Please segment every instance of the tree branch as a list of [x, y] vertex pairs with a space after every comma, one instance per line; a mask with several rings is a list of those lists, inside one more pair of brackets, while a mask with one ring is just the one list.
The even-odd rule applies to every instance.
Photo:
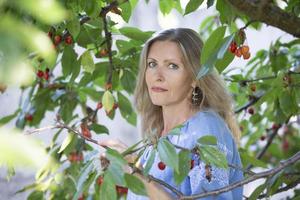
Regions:
[[231, 190], [244, 185], [250, 182], [252, 182], [258, 179], [264, 178], [272, 176], [280, 171], [286, 167], [291, 165], [295, 163], [300, 160], [300, 151], [299, 151], [291, 157], [285, 161], [280, 163], [278, 167], [260, 173], [256, 173], [256, 174], [247, 178], [243, 180], [232, 184], [222, 188], [215, 190], [195, 195], [189, 196], [181, 196], [180, 200], [185, 200], [196, 199], [214, 195], [217, 195], [222, 193], [227, 192]]
[[248, 16], [253, 20], [255, 20], [263, 22], [267, 24], [278, 28], [286, 32], [291, 34], [296, 37], [300, 38], [300, 18], [296, 16], [291, 13], [286, 12], [274, 4], [268, 1], [256, 1], [260, 3], [254, 3], [253, 1], [249, 0], [227, 0], [232, 6], [243, 13]]

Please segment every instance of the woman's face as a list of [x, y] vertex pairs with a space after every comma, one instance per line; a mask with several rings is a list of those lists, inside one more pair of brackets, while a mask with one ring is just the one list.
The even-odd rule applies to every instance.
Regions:
[[167, 41], [155, 41], [151, 46], [148, 53], [147, 62], [147, 66], [145, 76], [146, 82], [151, 100], [154, 105], [163, 106], [169, 106], [186, 104], [190, 101], [192, 90], [192, 83], [193, 81], [183, 63], [183, 56], [179, 47], [175, 42]]

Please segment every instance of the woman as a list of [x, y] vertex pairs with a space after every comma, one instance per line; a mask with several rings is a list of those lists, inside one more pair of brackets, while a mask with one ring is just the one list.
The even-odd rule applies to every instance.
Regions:
[[[190, 149], [196, 146], [197, 139], [205, 135], [214, 135], [218, 141], [218, 148], [225, 153], [228, 163], [236, 166], [241, 167], [241, 163], [235, 142], [239, 141], [240, 132], [232, 110], [232, 101], [216, 71], [206, 75], [199, 80], [196, 79], [200, 67], [200, 55], [202, 47], [202, 42], [197, 33], [191, 29], [181, 28], [165, 30], [149, 40], [145, 45], [141, 54], [140, 67], [135, 95], [135, 101], [138, 113], [140, 114], [142, 122], [142, 131], [146, 136], [154, 132], [158, 138], [163, 137], [167, 137], [171, 143]], [[173, 171], [167, 166], [162, 167], [162, 163], [157, 153], [153, 164], [149, 174], [166, 182], [186, 195], [192, 195], [221, 188], [240, 180], [243, 178], [243, 173], [236, 168], [222, 169], [210, 166], [211, 177], [207, 178], [207, 165], [201, 161], [197, 155], [193, 155], [194, 165], [185, 179], [178, 187], [174, 182]], [[242, 199], [242, 188], [233, 189], [235, 190], [220, 194], [216, 197], [208, 197], [205, 199]], [[144, 153], [140, 159], [141, 166], [146, 166], [152, 146], [151, 145]], [[120, 149], [125, 148], [124, 144], [109, 141], [105, 141], [100, 144]], [[143, 200], [149, 198], [144, 196], [139, 196], [129, 191], [127, 199], [134, 200]], [[183, 125], [180, 129], [180, 135], [168, 135], [170, 130], [180, 124]], [[166, 189], [174, 199], [176, 196]]]

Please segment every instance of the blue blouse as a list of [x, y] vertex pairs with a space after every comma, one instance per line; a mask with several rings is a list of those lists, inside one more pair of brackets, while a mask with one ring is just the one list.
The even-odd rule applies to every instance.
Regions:
[[[208, 109], [209, 110], [200, 111], [186, 121], [181, 128], [181, 131], [179, 135], [166, 135], [171, 143], [190, 149], [196, 147], [197, 139], [205, 135], [214, 135], [218, 141], [217, 146], [226, 156], [228, 163], [242, 168], [240, 157], [235, 143], [230, 130], [224, 120], [215, 111]], [[160, 160], [158, 153], [156, 153], [154, 162], [149, 172], [153, 176], [161, 180], [166, 182], [184, 194], [188, 196], [218, 189], [243, 179], [243, 172], [238, 169], [230, 167], [226, 169], [217, 168], [213, 166], [211, 168], [211, 174], [212, 176], [210, 181], [206, 178], [205, 167], [205, 163], [198, 159], [196, 154], [192, 156], [195, 161], [194, 166], [190, 171], [188, 175], [182, 183], [176, 186], [173, 176], [173, 169], [171, 169], [167, 166], [164, 170], [161, 170], [157, 167]], [[243, 189], [241, 186], [228, 192], [220, 194], [216, 196], [209, 196], [201, 199], [207, 200], [216, 199], [231, 199], [238, 200], [242, 199]], [[149, 146], [141, 157], [140, 162], [144, 168], [149, 158], [152, 146]], [[127, 196], [127, 200], [148, 200], [149, 198], [145, 196], [136, 195], [136, 194], [129, 190]], [[167, 189], [166, 189], [175, 199], [176, 195]]]

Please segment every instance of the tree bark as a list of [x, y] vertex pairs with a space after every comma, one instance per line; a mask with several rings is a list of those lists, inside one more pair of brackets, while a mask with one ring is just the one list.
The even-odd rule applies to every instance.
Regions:
[[300, 18], [291, 13], [289, 13], [283, 10], [268, 0], [255, 1], [251, 0], [227, 0], [232, 6], [249, 17], [253, 20], [255, 20], [263, 22], [267, 24], [278, 28], [294, 36], [300, 38]]

